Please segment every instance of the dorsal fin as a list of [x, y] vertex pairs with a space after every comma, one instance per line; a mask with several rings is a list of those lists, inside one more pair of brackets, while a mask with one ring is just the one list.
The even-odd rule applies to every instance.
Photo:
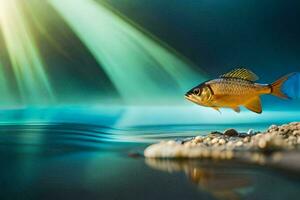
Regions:
[[259, 79], [259, 78], [256, 74], [249, 70], [244, 68], [237, 68], [239, 69], [235, 69], [227, 73], [220, 76], [222, 78], [237, 78], [250, 81], [254, 82], [255, 81]]

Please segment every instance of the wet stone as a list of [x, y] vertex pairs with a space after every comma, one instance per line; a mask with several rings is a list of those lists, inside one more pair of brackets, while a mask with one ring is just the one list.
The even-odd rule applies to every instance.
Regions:
[[221, 139], [218, 141], [220, 145], [222, 145], [226, 143], [226, 140], [225, 139]]
[[211, 135], [222, 135], [222, 133], [217, 131], [214, 131], [209, 134]]
[[269, 130], [278, 130], [278, 126], [276, 125], [271, 125], [269, 128]]
[[218, 143], [219, 139], [218, 138], [214, 138], [211, 142], [213, 144]]
[[238, 141], [236, 144], [237, 147], [239, 147], [243, 145], [243, 142], [242, 141]]
[[247, 133], [249, 135], [250, 135], [254, 134], [254, 130], [253, 129], [249, 129]]
[[224, 135], [231, 137], [236, 136], [240, 135], [239, 134], [235, 129], [227, 129], [226, 131], [225, 129]]
[[243, 140], [244, 143], [246, 143], [250, 141], [250, 137], [245, 137]]

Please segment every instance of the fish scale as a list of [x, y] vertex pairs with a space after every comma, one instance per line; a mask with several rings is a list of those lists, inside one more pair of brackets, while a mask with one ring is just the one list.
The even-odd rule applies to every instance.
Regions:
[[209, 84], [213, 88], [214, 92], [214, 94], [227, 94], [240, 95], [251, 92], [251, 93], [255, 93], [256, 92], [256, 88], [253, 83], [248, 81], [236, 79], [217, 79], [206, 83]]

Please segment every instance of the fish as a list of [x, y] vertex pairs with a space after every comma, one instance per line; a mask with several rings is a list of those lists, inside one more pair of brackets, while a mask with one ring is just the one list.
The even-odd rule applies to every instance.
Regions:
[[194, 87], [185, 94], [186, 99], [201, 106], [209, 107], [214, 109], [220, 112], [220, 108], [230, 108], [239, 114], [240, 110], [240, 107], [243, 106], [249, 110], [256, 113], [261, 114], [262, 112], [262, 108], [260, 96], [263, 95], [273, 95], [280, 98], [285, 99], [291, 98], [286, 94], [281, 89], [283, 85], [289, 78], [295, 74], [295, 73], [288, 74], [280, 78], [276, 81], [271, 84], [262, 84], [254, 82], [260, 79], [258, 76], [250, 70], [245, 68], [238, 68], [231, 71], [220, 76], [216, 79], [206, 81]]

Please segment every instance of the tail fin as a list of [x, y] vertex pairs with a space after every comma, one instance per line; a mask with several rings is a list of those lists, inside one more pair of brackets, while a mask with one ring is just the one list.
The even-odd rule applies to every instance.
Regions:
[[295, 73], [291, 73], [291, 74], [286, 75], [281, 78], [270, 85], [271, 89], [271, 94], [278, 97], [286, 99], [289, 99], [290, 97], [284, 93], [283, 94], [282, 88], [283, 84], [289, 79], [289, 77], [293, 75]]

